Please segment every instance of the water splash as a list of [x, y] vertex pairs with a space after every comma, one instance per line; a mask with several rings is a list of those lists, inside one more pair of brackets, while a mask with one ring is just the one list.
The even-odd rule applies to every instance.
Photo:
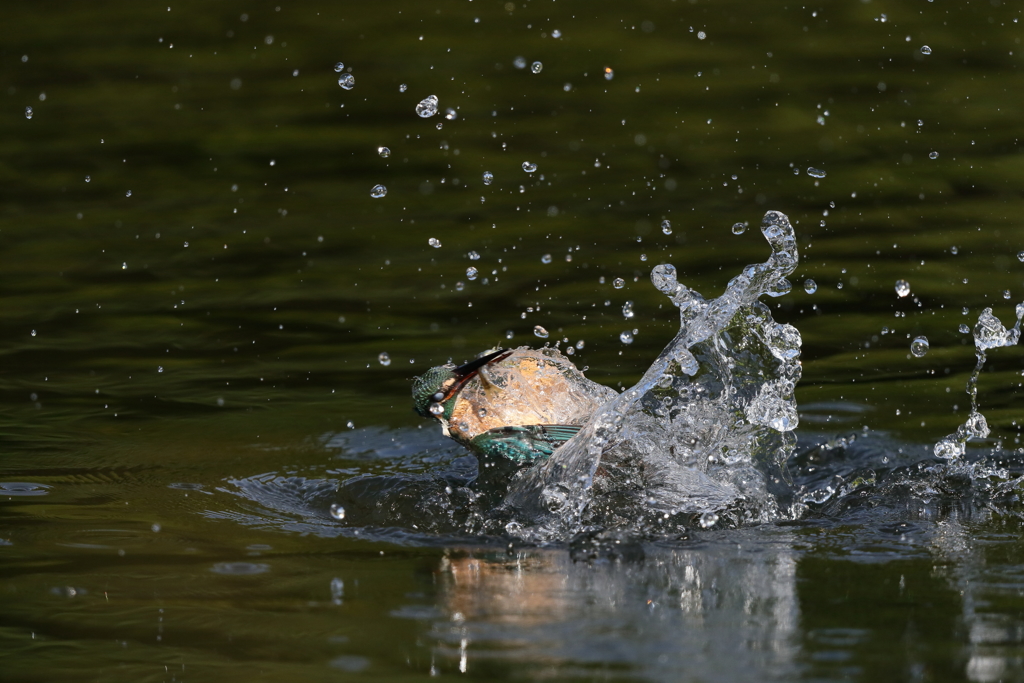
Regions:
[[1024, 301], [1016, 306], [1017, 322], [1008, 330], [993, 313], [991, 308], [985, 308], [980, 315], [973, 331], [977, 363], [967, 383], [966, 390], [971, 402], [971, 409], [967, 419], [956, 431], [937, 442], [934, 447], [934, 455], [957, 465], [966, 451], [966, 445], [970, 440], [986, 438], [990, 432], [986, 418], [978, 411], [977, 390], [977, 383], [987, 358], [986, 354], [989, 349], [1018, 345], [1021, 323], [1024, 318]]
[[678, 281], [675, 267], [665, 263], [654, 268], [651, 281], [680, 309], [681, 329], [637, 384], [599, 409], [579, 433], [544, 462], [520, 473], [511, 485], [505, 509], [519, 535], [537, 540], [559, 539], [595, 526], [642, 528], [666, 523], [699, 524], [701, 519], [730, 524], [771, 520], [779, 515], [771, 487], [785, 479], [784, 462], [793, 453], [798, 417], [793, 392], [801, 374], [799, 333], [792, 325], [775, 323], [759, 296], [779, 296], [791, 289], [786, 277], [795, 270], [799, 258], [793, 229], [786, 215], [770, 210], [763, 219], [762, 232], [773, 250], [767, 262], [747, 266], [717, 299], [707, 300]]

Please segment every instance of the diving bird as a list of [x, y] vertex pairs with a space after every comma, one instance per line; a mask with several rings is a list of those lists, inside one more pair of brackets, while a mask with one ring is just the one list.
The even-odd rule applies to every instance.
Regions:
[[615, 391], [586, 379], [578, 369], [555, 348], [547, 347], [535, 350], [525, 346], [512, 350], [497, 349], [461, 366], [448, 364], [432, 368], [414, 380], [412, 391], [415, 411], [423, 416], [437, 418], [445, 435], [487, 459], [523, 464], [550, 456], [553, 451], [576, 435], [589, 417], [598, 407], [616, 395]]

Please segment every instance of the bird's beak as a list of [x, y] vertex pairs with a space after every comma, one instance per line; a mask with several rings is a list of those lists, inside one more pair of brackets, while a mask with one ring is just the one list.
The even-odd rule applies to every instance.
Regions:
[[478, 374], [483, 367], [492, 362], [498, 362], [510, 356], [513, 352], [512, 350], [500, 350], [491, 353], [458, 367], [453, 371], [457, 378], [456, 382], [452, 386], [447, 392], [446, 399], [455, 394], [471, 379]]

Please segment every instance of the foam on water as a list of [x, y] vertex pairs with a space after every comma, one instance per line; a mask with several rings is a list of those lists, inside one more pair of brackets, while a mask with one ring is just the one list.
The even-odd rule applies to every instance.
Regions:
[[799, 332], [791, 325], [775, 323], [761, 295], [778, 296], [791, 290], [786, 277], [795, 270], [799, 258], [792, 225], [784, 214], [770, 210], [763, 219], [762, 232], [773, 250], [767, 262], [747, 266], [718, 298], [708, 300], [679, 282], [673, 265], [661, 264], [652, 271], [652, 282], [680, 309], [681, 329], [636, 385], [597, 410], [580, 433], [544, 462], [521, 472], [513, 482], [506, 500], [507, 532], [537, 540], [559, 539], [594, 526], [641, 528], [657, 525], [733, 523], [767, 521], [780, 515], [770, 489], [785, 478], [784, 463], [794, 449], [798, 417], [793, 392], [801, 373]]

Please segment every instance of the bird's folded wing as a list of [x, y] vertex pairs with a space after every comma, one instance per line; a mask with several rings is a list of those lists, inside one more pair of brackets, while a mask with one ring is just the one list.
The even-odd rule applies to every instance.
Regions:
[[497, 454], [516, 462], [530, 462], [539, 458], [546, 458], [557, 448], [575, 436], [581, 429], [581, 425], [548, 424], [550, 425], [534, 425], [508, 426], [491, 429], [473, 438], [473, 444], [479, 451]]

